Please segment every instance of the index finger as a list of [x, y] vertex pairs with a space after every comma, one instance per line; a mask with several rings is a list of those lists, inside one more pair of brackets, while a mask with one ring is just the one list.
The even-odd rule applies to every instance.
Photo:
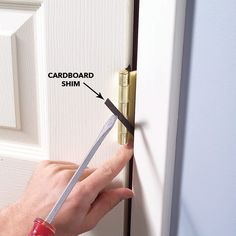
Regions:
[[84, 186], [85, 186], [91, 197], [91, 199], [92, 203], [102, 189], [103, 190], [119, 173], [133, 156], [133, 151], [132, 144], [128, 144], [121, 147], [112, 159], [111, 159], [106, 162], [89, 176], [84, 180], [82, 181]]

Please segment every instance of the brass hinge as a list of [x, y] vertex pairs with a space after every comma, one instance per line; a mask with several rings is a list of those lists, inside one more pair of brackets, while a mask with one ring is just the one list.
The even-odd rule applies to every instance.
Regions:
[[[132, 125], [134, 125], [135, 111], [135, 104], [136, 84], [136, 71], [129, 71], [126, 69], [119, 72], [119, 96], [118, 103], [119, 101], [118, 107], [119, 111], [127, 118]], [[120, 122], [118, 124], [118, 140], [119, 144], [125, 144], [131, 139], [133, 139], [133, 135], [130, 134], [125, 126]]]

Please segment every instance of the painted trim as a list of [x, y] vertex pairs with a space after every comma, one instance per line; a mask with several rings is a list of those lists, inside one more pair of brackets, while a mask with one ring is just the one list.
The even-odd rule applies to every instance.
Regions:
[[172, 66], [171, 85], [169, 105], [169, 122], [168, 132], [167, 145], [166, 154], [167, 152], [166, 161], [166, 169], [165, 178], [164, 193], [163, 216], [162, 235], [169, 235], [170, 231], [171, 218], [172, 198], [174, 178], [175, 152], [176, 148], [176, 144], [178, 121], [179, 101], [180, 95], [181, 73], [182, 69], [183, 47], [184, 40], [185, 18], [186, 4], [186, 0], [176, 0], [175, 21], [174, 30]]
[[139, 24], [138, 51], [136, 117], [136, 124], [134, 150], [134, 165], [133, 186], [135, 193], [135, 197], [132, 205], [131, 236], [165, 236], [169, 235], [170, 229], [171, 208], [173, 181], [175, 154], [175, 148], [177, 129], [179, 98], [181, 75], [183, 43], [185, 16], [186, 0], [149, 0], [151, 1], [140, 0]]

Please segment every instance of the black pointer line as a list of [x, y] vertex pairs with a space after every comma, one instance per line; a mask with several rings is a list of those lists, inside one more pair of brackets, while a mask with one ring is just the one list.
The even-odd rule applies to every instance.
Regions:
[[88, 85], [84, 82], [83, 83], [83, 84], [97, 95], [96, 97], [104, 100], [104, 99], [100, 92], [98, 93]]

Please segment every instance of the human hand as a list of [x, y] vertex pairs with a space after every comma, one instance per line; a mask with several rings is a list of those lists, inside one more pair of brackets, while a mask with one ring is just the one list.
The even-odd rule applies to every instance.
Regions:
[[[121, 147], [115, 156], [100, 167], [96, 169], [86, 169], [80, 180], [76, 185], [60, 210], [53, 223], [52, 223], [56, 229], [56, 236], [76, 236], [81, 233], [85, 232], [94, 228], [100, 219], [122, 200], [132, 198], [133, 192], [127, 188], [114, 188], [109, 190], [105, 190], [106, 186], [110, 184], [112, 180], [123, 168], [133, 155], [133, 150], [130, 144], [129, 145]], [[70, 162], [48, 161], [42, 161], [35, 171], [23, 195], [19, 201], [8, 208], [0, 212], [0, 220], [1, 232], [4, 233], [4, 226], [2, 232], [2, 224], [8, 225], [6, 235], [10, 236], [21, 235], [28, 235], [33, 224], [33, 220], [37, 217], [44, 219], [50, 211], [72, 176], [78, 167], [76, 164]], [[8, 226], [13, 223], [15, 225]]]

